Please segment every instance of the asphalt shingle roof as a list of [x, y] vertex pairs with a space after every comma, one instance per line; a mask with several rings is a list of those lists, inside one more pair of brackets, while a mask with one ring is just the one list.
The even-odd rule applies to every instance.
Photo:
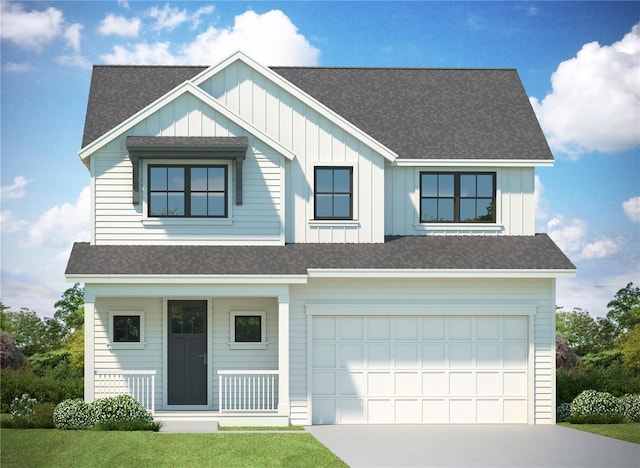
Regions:
[[[404, 159], [480, 159], [553, 160], [552, 155], [516, 71], [511, 69], [337, 68], [273, 67], [274, 71], [382, 143]], [[93, 70], [82, 147], [86, 146], [178, 85], [203, 71], [207, 67], [145, 66], [95, 66]]]
[[462, 269], [469, 270], [572, 270], [576, 268], [545, 233], [532, 236], [423, 236], [390, 237], [384, 243], [372, 244], [290, 244], [282, 246], [231, 246], [91, 245], [87, 243], [75, 243], [66, 270], [68, 275], [248, 275], [293, 275], [306, 274], [309, 269], [418, 270]]

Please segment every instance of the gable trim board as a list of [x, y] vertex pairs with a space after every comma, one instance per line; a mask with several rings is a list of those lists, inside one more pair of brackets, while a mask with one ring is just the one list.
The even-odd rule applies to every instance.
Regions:
[[294, 154], [275, 140], [221, 104], [215, 99], [190, 81], [186, 81], [115, 127], [80, 150], [78, 154], [85, 164], [92, 154], [129, 130], [163, 107], [184, 94], [189, 93], [200, 100], [249, 133], [283, 156], [290, 160], [295, 158]]

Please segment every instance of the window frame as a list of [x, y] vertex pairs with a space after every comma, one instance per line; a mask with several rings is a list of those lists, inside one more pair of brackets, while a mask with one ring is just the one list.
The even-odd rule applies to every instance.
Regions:
[[[109, 331], [109, 347], [116, 349], [142, 349], [146, 346], [145, 327], [145, 315], [144, 311], [135, 311], [127, 310], [123, 311], [115, 310], [113, 311], [109, 311], [109, 321], [108, 325]], [[139, 341], [115, 341], [115, 319], [118, 317], [128, 317], [126, 316], [139, 317]]]
[[[229, 187], [229, 164], [167, 164], [153, 162], [148, 164], [146, 172], [147, 177], [146, 182], [146, 209], [145, 211], [147, 219], [160, 219], [164, 220], [173, 219], [207, 219], [212, 220], [229, 219], [229, 202], [230, 198]], [[224, 213], [221, 215], [191, 215], [191, 196], [195, 193], [224, 193]], [[184, 196], [184, 214], [180, 215], [159, 215], [151, 213], [151, 198], [154, 193], [182, 193]], [[224, 188], [223, 192], [216, 190], [193, 190], [191, 186], [191, 173], [192, 169], [224, 169]], [[158, 168], [167, 169], [176, 168], [184, 170], [184, 186], [182, 190], [169, 190], [168, 186], [166, 190], [152, 190], [152, 184], [151, 173], [154, 168]]]
[[[497, 173], [493, 171], [475, 171], [471, 172], [459, 171], [420, 171], [418, 176], [419, 192], [419, 202], [418, 206], [419, 216], [419, 220], [421, 224], [462, 224], [466, 225], [493, 224], [497, 224]], [[460, 182], [461, 176], [477, 176], [485, 175], [491, 176], [492, 186], [492, 194], [490, 204], [493, 206], [492, 219], [488, 220], [477, 220], [467, 221], [460, 219], [460, 210], [461, 200], [467, 200], [471, 199], [480, 200], [488, 199], [489, 198], [476, 195], [473, 197], [461, 197]], [[451, 198], [453, 201], [453, 220], [442, 220], [423, 219], [423, 212], [422, 207], [424, 199], [433, 199], [437, 200]], [[425, 196], [423, 188], [423, 175], [436, 175], [434, 176], [448, 175], [453, 176], [453, 196], [442, 197], [437, 192], [435, 196]]]
[[[266, 349], [268, 344], [267, 339], [267, 326], [266, 322], [267, 316], [266, 311], [262, 310], [235, 310], [230, 312], [230, 324], [229, 345], [230, 349]], [[261, 326], [260, 334], [261, 342], [251, 342], [235, 341], [236, 336], [236, 332], [235, 328], [236, 324], [236, 317], [247, 317], [245, 316], [253, 317], [255, 316], [260, 317], [260, 328]]]
[[[353, 166], [326, 166], [314, 166], [314, 188], [313, 186], [314, 194], [313, 198], [314, 202], [314, 220], [342, 221], [347, 220], [349, 221], [354, 220], [354, 170]], [[346, 216], [318, 216], [318, 195], [349, 195], [349, 214]], [[332, 186], [333, 184], [335, 171], [349, 171], [349, 192], [341, 191], [337, 192], [333, 190], [329, 192], [324, 191], [320, 192], [318, 190], [318, 170], [332, 170]], [[332, 205], [332, 212], [333, 210], [333, 203]]]

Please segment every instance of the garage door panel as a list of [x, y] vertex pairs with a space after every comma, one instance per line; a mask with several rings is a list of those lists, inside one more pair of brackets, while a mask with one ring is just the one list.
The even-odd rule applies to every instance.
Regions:
[[525, 423], [528, 416], [528, 326], [526, 317], [427, 316], [423, 317], [366, 316], [331, 317], [313, 317], [312, 372], [313, 423], [442, 423]]

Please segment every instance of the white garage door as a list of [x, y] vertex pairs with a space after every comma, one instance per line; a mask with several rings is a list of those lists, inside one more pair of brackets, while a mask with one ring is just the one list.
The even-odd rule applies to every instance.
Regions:
[[439, 316], [415, 317], [364, 316], [315, 316], [312, 325], [312, 400], [313, 424], [380, 423], [527, 423], [527, 366], [528, 344], [527, 317], [496, 317]]

